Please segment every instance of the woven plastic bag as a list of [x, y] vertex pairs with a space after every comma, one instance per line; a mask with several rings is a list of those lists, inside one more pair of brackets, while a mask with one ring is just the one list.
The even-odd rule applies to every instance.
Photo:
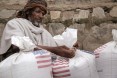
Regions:
[[113, 41], [107, 43], [98, 48], [93, 52], [95, 52], [96, 60], [96, 64], [99, 75], [100, 78], [117, 78], [117, 30], [113, 29], [112, 32], [113, 37]]
[[95, 59], [94, 55], [89, 54], [80, 50], [77, 50], [76, 53], [75, 57], [74, 57], [71, 59], [58, 59], [54, 62], [53, 63], [53, 74], [54, 78], [99, 78], [98, 75], [95, 64]]
[[20, 37], [16, 36], [11, 38], [12, 42], [11, 40], [12, 44], [13, 44], [19, 47], [20, 48], [20, 52], [18, 53], [16, 53], [10, 56], [4, 60], [0, 63], [0, 78], [53, 78], [52, 75], [52, 67], [51, 67], [52, 65], [50, 53], [48, 51], [44, 50], [40, 49], [42, 50], [34, 51], [33, 53], [32, 49], [33, 50], [35, 46], [28, 37]]

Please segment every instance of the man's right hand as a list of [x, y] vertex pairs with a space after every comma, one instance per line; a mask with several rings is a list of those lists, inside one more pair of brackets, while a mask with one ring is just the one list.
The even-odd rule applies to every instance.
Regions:
[[75, 56], [75, 49], [71, 49], [64, 45], [62, 46], [55, 47], [55, 52], [54, 53], [60, 56], [64, 57], [71, 58]]

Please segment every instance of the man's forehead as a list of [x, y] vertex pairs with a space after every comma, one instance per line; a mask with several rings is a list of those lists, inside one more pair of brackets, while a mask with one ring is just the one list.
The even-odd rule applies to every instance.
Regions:
[[35, 7], [39, 7], [43, 12], [44, 10], [44, 16], [47, 12], [47, 2], [44, 0], [28, 0], [27, 4], [25, 5], [24, 10], [33, 9], [35, 9]]
[[33, 10], [38, 11], [43, 11], [44, 13], [43, 9], [40, 8], [42, 7], [35, 7], [35, 9]]

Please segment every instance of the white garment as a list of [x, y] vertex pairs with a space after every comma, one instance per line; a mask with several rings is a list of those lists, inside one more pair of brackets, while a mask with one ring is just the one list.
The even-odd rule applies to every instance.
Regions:
[[56, 44], [50, 33], [46, 30], [44, 29], [42, 25], [40, 25], [40, 28], [35, 26], [29, 21], [25, 19], [21, 18], [15, 18], [11, 20], [7, 23], [5, 28], [3, 34], [1, 41], [0, 52], [0, 54], [3, 54], [10, 48], [11, 44], [11, 37], [14, 36], [22, 36], [20, 37], [26, 36], [30, 38], [33, 42], [35, 45], [39, 45], [50, 46], [56, 46]]

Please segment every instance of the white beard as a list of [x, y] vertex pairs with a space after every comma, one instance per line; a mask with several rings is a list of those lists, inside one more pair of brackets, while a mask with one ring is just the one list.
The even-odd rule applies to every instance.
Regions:
[[40, 27], [40, 23], [36, 21], [35, 21], [31, 23], [37, 27]]
[[29, 18], [29, 22], [30, 20], [34, 26], [39, 27], [40, 27], [41, 22], [37, 20], [31, 20], [31, 18]]

